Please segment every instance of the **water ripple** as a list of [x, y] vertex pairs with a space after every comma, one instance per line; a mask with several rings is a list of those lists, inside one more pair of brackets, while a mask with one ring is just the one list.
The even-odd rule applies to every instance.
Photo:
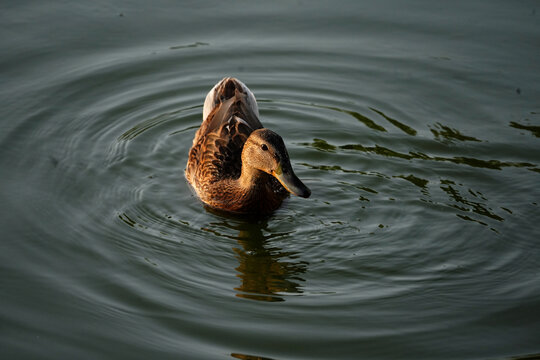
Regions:
[[[67, 317], [81, 320], [80, 313], [91, 313], [95, 321], [119, 324], [91, 334], [123, 341], [125, 346], [159, 347], [176, 354], [186, 346], [194, 352], [199, 348], [241, 359], [265, 358], [247, 354], [271, 353], [271, 344], [285, 341], [290, 348], [317, 343], [316, 351], [344, 346], [351, 349], [387, 338], [406, 342], [419, 338], [439, 344], [434, 338], [472, 326], [476, 330], [497, 314], [513, 314], [517, 304], [537, 296], [538, 245], [536, 240], [538, 155], [533, 150], [539, 132], [533, 121], [494, 115], [486, 104], [493, 104], [482, 92], [463, 97], [464, 85], [454, 77], [477, 80], [468, 69], [450, 67], [439, 58], [400, 57], [371, 54], [361, 56], [351, 49], [328, 51], [317, 47], [276, 49], [265, 44], [185, 41], [152, 47], [142, 45], [119, 57], [102, 53], [79, 61], [68, 72], [44, 77], [31, 111], [3, 134], [0, 143], [4, 190], [1, 196], [17, 231], [33, 241], [9, 242], [26, 254], [25, 276], [75, 302]], [[240, 76], [252, 89], [259, 100], [262, 123], [283, 135], [296, 172], [314, 192], [310, 199], [289, 198], [273, 216], [260, 220], [233, 217], [206, 210], [188, 187], [183, 174], [189, 148], [200, 122], [204, 94], [224, 75]], [[49, 329], [51, 340], [63, 343], [75, 340]], [[484, 130], [468, 124], [473, 118], [490, 119]], [[497, 135], [501, 129], [518, 133], [519, 139]], [[493, 86], [487, 77], [473, 85]], [[244, 59], [243, 46], [249, 46], [249, 61]], [[37, 333], [42, 325], [27, 321]], [[9, 324], [17, 323], [16, 316], [8, 316]], [[21, 190], [19, 179], [24, 176], [25, 189]], [[46, 305], [57, 311], [52, 298]], [[129, 329], [130, 340], [120, 335]], [[431, 94], [445, 94], [444, 101]]]

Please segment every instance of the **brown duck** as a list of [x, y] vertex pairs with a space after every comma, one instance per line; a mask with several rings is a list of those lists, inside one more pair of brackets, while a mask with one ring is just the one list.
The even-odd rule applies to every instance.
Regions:
[[258, 107], [253, 93], [241, 82], [234, 78], [223, 78], [206, 96], [203, 112], [203, 121], [194, 138], [185, 173], [187, 179], [200, 199], [212, 208], [236, 213], [267, 214], [277, 209], [289, 193], [306, 198], [312, 193], [300, 180], [293, 171], [283, 139], [276, 133], [263, 127], [259, 120]]

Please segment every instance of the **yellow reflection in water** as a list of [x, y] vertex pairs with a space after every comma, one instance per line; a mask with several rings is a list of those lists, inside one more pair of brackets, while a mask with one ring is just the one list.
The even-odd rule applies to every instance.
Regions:
[[480, 140], [471, 136], [464, 135], [463, 133], [457, 130], [444, 125], [440, 123], [436, 123], [435, 128], [430, 128], [430, 130], [437, 139], [441, 140], [450, 141], [454, 140], [463, 141], [469, 141], [480, 142]]
[[276, 234], [264, 235], [262, 230], [266, 227], [266, 223], [261, 224], [255, 223], [242, 223], [238, 228], [239, 232], [237, 239], [239, 247], [234, 248], [239, 264], [236, 269], [242, 284], [235, 288], [238, 297], [247, 298], [255, 300], [276, 302], [285, 300], [280, 295], [287, 293], [302, 293], [301, 284], [304, 280], [299, 276], [306, 271], [307, 262], [300, 261], [298, 253], [284, 251], [272, 244], [269, 240], [277, 236], [282, 236], [287, 234]]
[[[275, 302], [284, 301], [284, 294], [299, 294], [303, 292], [301, 283], [305, 281], [301, 276], [307, 269], [309, 263], [300, 260], [300, 253], [293, 251], [285, 251], [276, 245], [278, 238], [291, 237], [292, 233], [283, 232], [279, 233], [273, 233], [268, 230], [268, 219], [253, 218], [236, 216], [213, 209], [209, 207], [204, 207], [208, 212], [218, 215], [224, 219], [220, 222], [212, 223], [211, 227], [201, 229], [220, 236], [235, 239], [239, 246], [233, 248], [239, 265], [235, 268], [238, 277], [241, 281], [240, 285], [234, 288], [238, 297], [261, 301]], [[227, 235], [218, 230], [219, 228], [233, 230], [234, 235]]]
[[[456, 164], [461, 164], [473, 167], [500, 170], [505, 167], [509, 167], [528, 168], [528, 170], [538, 172], [537, 164], [522, 162], [513, 162], [501, 161], [492, 159], [488, 160], [460, 156], [452, 157], [432, 156], [419, 152], [401, 153], [388, 148], [377, 145], [373, 146], [366, 146], [359, 144], [348, 144], [340, 146], [336, 146], [329, 143], [323, 139], [314, 139], [312, 143], [301, 143], [301, 145], [313, 148], [320, 151], [329, 152], [336, 152], [339, 150], [352, 151], [356, 151], [368, 153], [372, 153], [383, 156], [410, 160], [414, 159], [443, 162], [450, 162]], [[304, 164], [309, 167], [313, 167], [312, 165]]]
[[[299, 294], [303, 292], [301, 283], [306, 281], [300, 276], [307, 271], [308, 262], [300, 260], [300, 254], [295, 251], [285, 251], [276, 245], [278, 238], [291, 237], [292, 233], [283, 232], [273, 233], [267, 230], [268, 225], [267, 220], [259, 220], [247, 218], [241, 218], [205, 207], [207, 211], [225, 217], [222, 221], [213, 223], [200, 229], [223, 238], [235, 239], [238, 245], [232, 248], [238, 260], [238, 265], [235, 269], [237, 273], [237, 277], [241, 280], [240, 285], [234, 288], [238, 297], [262, 301], [276, 302], [285, 300], [283, 295], [290, 294]], [[149, 228], [137, 222], [123, 211], [117, 215], [119, 219], [132, 228], [148, 229]]]

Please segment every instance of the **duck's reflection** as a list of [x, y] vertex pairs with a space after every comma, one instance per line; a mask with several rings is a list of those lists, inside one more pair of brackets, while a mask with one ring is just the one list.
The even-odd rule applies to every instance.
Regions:
[[238, 235], [233, 237], [237, 240], [239, 246], [233, 248], [239, 263], [236, 270], [241, 281], [240, 285], [235, 288], [236, 296], [254, 300], [275, 302], [285, 300], [283, 294], [302, 294], [301, 283], [305, 281], [301, 276], [306, 271], [308, 263], [300, 260], [298, 252], [290, 251], [284, 251], [274, 244], [281, 237], [291, 236], [289, 233], [270, 233], [267, 229], [267, 220], [251, 221], [244, 221], [226, 220], [219, 225], [238, 231]]
[[281, 249], [272, 245], [270, 239], [288, 234], [272, 234], [264, 235], [263, 230], [267, 224], [251, 223], [244, 223], [239, 230], [237, 240], [240, 247], [233, 248], [237, 255], [239, 265], [236, 269], [241, 280], [240, 286], [234, 289], [238, 291], [237, 296], [256, 300], [269, 301], [281, 301], [285, 300], [279, 295], [286, 293], [302, 293], [300, 282], [305, 281], [299, 276], [306, 271], [307, 263], [298, 260], [298, 252], [285, 252]]

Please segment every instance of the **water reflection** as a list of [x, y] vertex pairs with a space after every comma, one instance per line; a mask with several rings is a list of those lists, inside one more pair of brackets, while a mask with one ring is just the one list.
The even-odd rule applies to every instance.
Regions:
[[[470, 212], [490, 218], [499, 221], [499, 222], [504, 221], [504, 218], [496, 214], [493, 210], [483, 203], [488, 201], [481, 192], [477, 191], [476, 192], [471, 189], [467, 192], [474, 197], [483, 201], [480, 201], [476, 201], [468, 199], [458, 190], [458, 186], [454, 181], [448, 180], [441, 180], [440, 188], [446, 193], [452, 201], [449, 205], [461, 212], [470, 213]], [[461, 213], [456, 213], [457, 216], [465, 220], [476, 222], [487, 227], [488, 224], [479, 220], [470, 217]], [[511, 211], [507, 209], [506, 211]]]
[[[302, 165], [312, 169], [327, 171], [337, 171], [348, 173], [359, 174], [365, 176], [376, 176], [380, 178], [388, 180], [397, 179], [402, 179], [407, 181], [418, 187], [424, 196], [419, 198], [420, 201], [435, 204], [435, 203], [444, 204], [457, 211], [453, 213], [458, 217], [463, 220], [474, 222], [485, 226], [489, 226], [492, 231], [499, 232], [493, 225], [496, 224], [492, 220], [499, 222], [505, 221], [504, 217], [500, 215], [501, 211], [493, 209], [493, 203], [480, 191], [467, 188], [462, 184], [449, 179], [438, 179], [434, 181], [422, 178], [413, 174], [404, 175], [404, 174], [388, 176], [377, 172], [368, 172], [357, 170], [344, 169], [339, 166], [317, 165], [313, 165], [302, 163]], [[369, 203], [370, 199], [364, 195], [367, 193], [377, 195], [381, 191], [362, 185], [358, 185], [349, 182], [341, 181], [339, 183], [359, 190], [361, 191], [358, 200]], [[429, 185], [439, 184], [438, 188], [444, 193], [446, 200], [440, 200], [440, 192], [438, 195], [436, 186]], [[506, 207], [498, 206], [497, 208], [509, 214], [513, 214], [512, 210]], [[390, 201], [395, 198], [389, 197]], [[473, 218], [480, 216], [484, 218]]]
[[[416, 159], [443, 162], [450, 162], [456, 164], [461, 164], [473, 167], [500, 170], [505, 167], [528, 168], [528, 170], [538, 172], [539, 170], [536, 164], [524, 162], [512, 162], [495, 160], [495, 159], [486, 160], [468, 157], [458, 156], [453, 157], [431, 156], [421, 152], [415, 152], [411, 151], [407, 153], [401, 153], [385, 147], [375, 144], [375, 146], [366, 146], [359, 144], [349, 144], [338, 146], [329, 143], [325, 140], [316, 138], [310, 143], [301, 143], [301, 145], [325, 152], [336, 152], [340, 150], [353, 151], [357, 151], [367, 153], [372, 153], [383, 156], [408, 160]], [[303, 164], [311, 168], [317, 168], [308, 164]], [[457, 132], [452, 135], [457, 136]]]
[[237, 292], [236, 296], [254, 300], [274, 302], [284, 301], [283, 294], [299, 294], [303, 292], [301, 283], [305, 281], [301, 276], [306, 271], [308, 263], [300, 260], [299, 252], [291, 251], [285, 251], [275, 244], [277, 239], [286, 236], [290, 236], [290, 233], [270, 233], [267, 229], [268, 225], [267, 220], [243, 220], [239, 221], [225, 220], [213, 227], [224, 227], [237, 231], [239, 235], [233, 236], [237, 241], [239, 246], [233, 248], [239, 263], [235, 269], [241, 281], [240, 285], [233, 290]]
[[265, 357], [258, 356], [248, 355], [237, 353], [232, 353], [231, 356], [232, 357], [236, 359], [249, 360], [273, 360], [273, 359]]
[[[382, 132], [388, 132], [385, 128], [377, 123], [369, 117], [358, 112], [337, 107], [312, 103], [307, 103], [295, 101], [288, 101], [280, 100], [279, 103], [291, 104], [310, 107], [321, 109], [325, 109], [334, 111], [346, 114], [351, 116], [365, 125], [371, 129]], [[369, 107], [370, 110], [376, 113], [396, 127], [404, 132], [409, 135], [414, 136], [417, 134], [417, 131], [405, 124], [395, 119], [388, 116], [383, 112], [372, 107]], [[270, 100], [259, 100], [259, 102], [266, 102], [273, 103], [276, 101]]]
[[435, 128], [430, 128], [430, 130], [437, 139], [443, 141], [448, 142], [452, 142], [453, 140], [464, 141], [469, 141], [480, 142], [480, 140], [474, 137], [465, 135], [458, 130], [451, 128], [440, 123], [436, 123]]
[[417, 134], [417, 131], [401, 122], [400, 122], [395, 119], [388, 116], [384, 113], [381, 111], [371, 107], [369, 109], [377, 113], [387, 120], [389, 122], [393, 124], [393, 125], [409, 135], [414, 136]]
[[510, 123], [511, 128], [512, 127], [518, 129], [530, 131], [535, 137], [540, 137], [540, 126], [532, 126], [520, 124], [516, 122], [512, 121]]
[[237, 255], [239, 265], [236, 269], [241, 280], [241, 285], [234, 289], [238, 292], [236, 296], [256, 300], [276, 302], [285, 300], [279, 295], [285, 293], [302, 293], [301, 284], [304, 280], [299, 275], [305, 273], [308, 263], [299, 260], [298, 252], [287, 252], [271, 244], [270, 239], [284, 234], [263, 235], [263, 230], [268, 224], [257, 224], [245, 223], [240, 225], [237, 241], [240, 246], [233, 249]]

